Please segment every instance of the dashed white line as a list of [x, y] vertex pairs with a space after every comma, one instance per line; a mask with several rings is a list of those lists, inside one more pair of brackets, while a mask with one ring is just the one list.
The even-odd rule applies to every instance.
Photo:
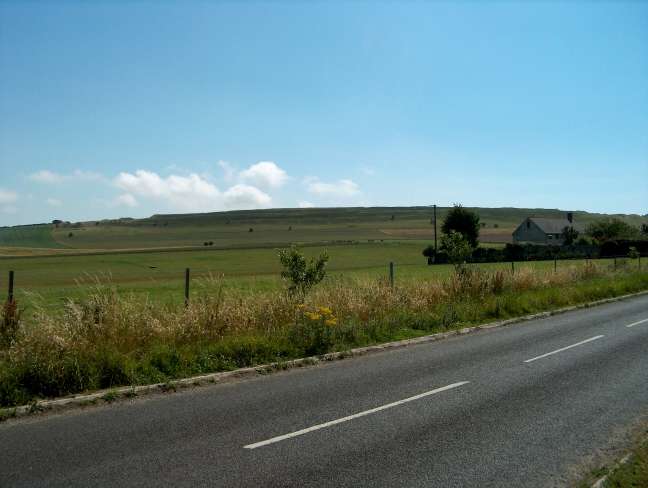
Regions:
[[525, 363], [529, 363], [561, 352], [599, 339], [604, 337], [604, 335], [598, 335], [574, 344], [555, 350], [533, 358], [524, 361]]
[[459, 387], [469, 383], [469, 381], [462, 381], [429, 391], [410, 397], [391, 403], [374, 408], [341, 418], [313, 426], [290, 433], [271, 438], [263, 441], [243, 446], [246, 449], [254, 449], [295, 437], [338, 424], [394, 407], [445, 391]]
[[644, 323], [648, 323], [648, 318], [626, 325], [627, 328], [630, 328]]

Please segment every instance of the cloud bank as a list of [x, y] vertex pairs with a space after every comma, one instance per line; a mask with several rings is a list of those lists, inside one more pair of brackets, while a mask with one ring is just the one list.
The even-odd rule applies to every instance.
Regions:
[[259, 189], [253, 186], [242, 184], [236, 184], [222, 193], [217, 186], [204, 177], [194, 173], [187, 176], [173, 175], [163, 177], [154, 172], [143, 170], [138, 170], [134, 173], [122, 172], [115, 179], [114, 183], [116, 187], [125, 192], [118, 197], [118, 203], [131, 207], [137, 205], [136, 197], [152, 200], [166, 205], [177, 210], [191, 212], [203, 212], [227, 209], [247, 209], [268, 207], [272, 202], [271, 197]]
[[342, 179], [335, 182], [328, 183], [319, 181], [318, 179], [311, 179], [306, 182], [308, 192], [313, 194], [326, 197], [330, 197], [347, 198], [355, 196], [360, 193], [359, 185], [348, 179]]

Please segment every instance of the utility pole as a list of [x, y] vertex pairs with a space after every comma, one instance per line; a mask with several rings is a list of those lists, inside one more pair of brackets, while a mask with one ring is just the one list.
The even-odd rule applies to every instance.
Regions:
[[434, 241], [435, 259], [436, 261], [437, 247], [437, 214], [436, 209], [437, 211], [437, 206], [436, 204], [433, 206], [434, 210]]

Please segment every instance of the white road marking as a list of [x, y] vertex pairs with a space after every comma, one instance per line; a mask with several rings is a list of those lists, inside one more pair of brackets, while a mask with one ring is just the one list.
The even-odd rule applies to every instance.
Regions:
[[381, 411], [423, 398], [435, 394], [462, 386], [469, 383], [469, 381], [462, 381], [429, 391], [388, 404], [341, 418], [313, 426], [287, 434], [275, 437], [262, 441], [244, 446], [245, 449], [254, 449], [295, 437], [338, 424]]
[[556, 354], [575, 347], [597, 340], [606, 336], [602, 335], [598, 335], [577, 343], [558, 349], [536, 357], [524, 361], [525, 363], [529, 363], [546, 357], [552, 355]]
[[644, 323], [648, 323], [648, 318], [646, 319], [645, 319], [635, 322], [631, 324], [626, 325], [627, 328], [630, 328]]

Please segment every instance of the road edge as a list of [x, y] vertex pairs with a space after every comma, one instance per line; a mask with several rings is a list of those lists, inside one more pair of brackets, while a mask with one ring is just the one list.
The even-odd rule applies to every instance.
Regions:
[[608, 473], [597, 480], [591, 485], [591, 488], [603, 488], [606, 482], [611, 475], [618, 469], [627, 463], [632, 457], [632, 451], [626, 455], [612, 467]]
[[131, 398], [141, 395], [162, 392], [173, 392], [180, 388], [227, 382], [294, 368], [312, 366], [319, 363], [360, 356], [432, 342], [455, 336], [469, 334], [481, 330], [498, 328], [565, 313], [576, 310], [620, 301], [648, 294], [648, 289], [640, 292], [583, 303], [548, 311], [535, 313], [513, 318], [424, 336], [351, 349], [346, 351], [333, 352], [322, 355], [260, 365], [223, 372], [219, 372], [172, 380], [164, 383], [122, 387], [100, 390], [95, 392], [67, 397], [38, 401], [28, 405], [0, 409], [0, 421], [48, 411], [94, 405], [101, 401], [109, 403], [121, 398]]

